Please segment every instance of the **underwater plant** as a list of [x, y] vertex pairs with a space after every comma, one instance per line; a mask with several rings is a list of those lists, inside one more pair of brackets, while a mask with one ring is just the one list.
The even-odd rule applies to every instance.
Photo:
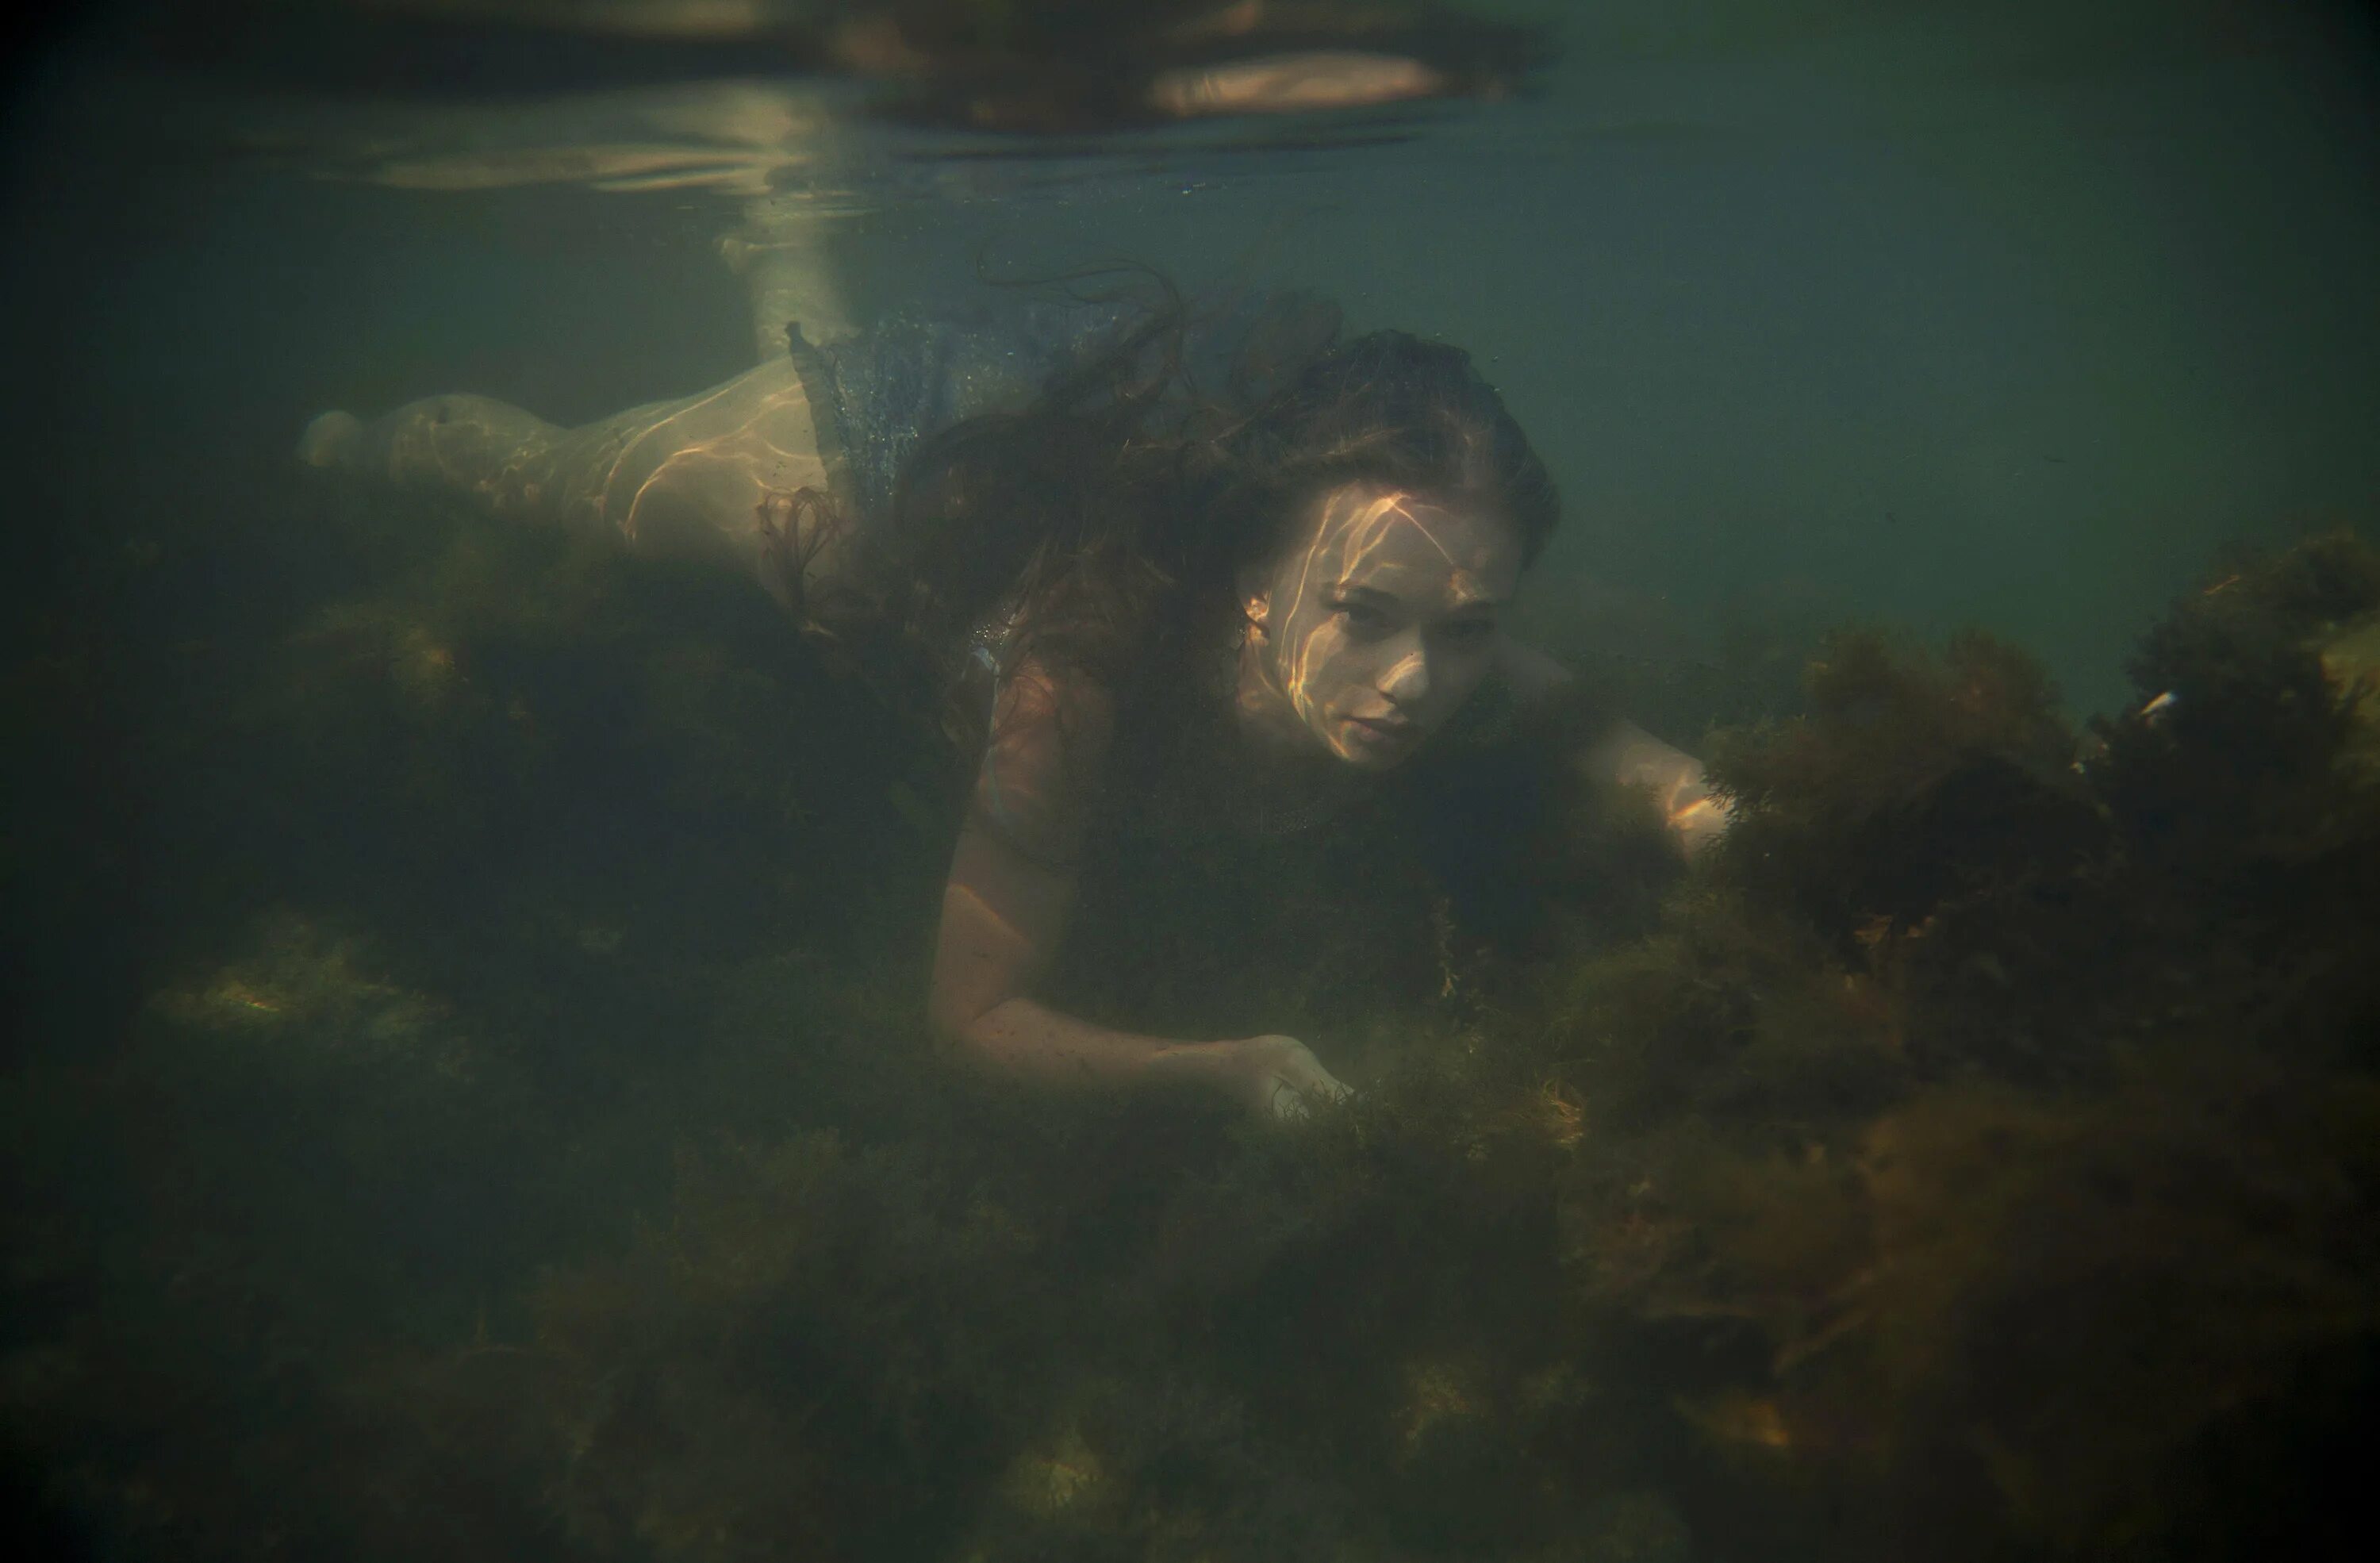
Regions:
[[[1549, 1563], [2361, 1555], [2358, 1436], [2380, 1363], [2380, 555], [2346, 534], [2223, 566], [2145, 637], [2129, 709], [2077, 730], [2028, 658], [1981, 634], [1932, 652], [1870, 630], [1832, 636], [1787, 717], [1764, 653], [1701, 714], [1759, 712], [1711, 746], [1739, 818], [1720, 849], [1686, 868], [1645, 810], [1541, 763], [1594, 702], [1545, 713], [1527, 763], [1412, 774], [1425, 813], [1492, 819], [1495, 830], [1426, 845], [1421, 877], [1208, 864], [1182, 927], [1360, 915], [1248, 971], [1249, 1000], [1328, 1036], [1361, 1094], [1289, 1132], [1097, 1096], [1060, 1105], [959, 1078], [912, 1012], [953, 795], [942, 736], [745, 593], [549, 536], [334, 491], [354, 513], [296, 536], [243, 533], [241, 624], [175, 625], [194, 651], [140, 687], [61, 623], [40, 626], [6, 688], [62, 738], [28, 795], [78, 834], [22, 861], [140, 863], [148, 876], [60, 903], [77, 938], [107, 932], [121, 996], [68, 1006], [0, 1090], [10, 1190], [0, 1427], [25, 1509], [55, 1535], [121, 1557], [746, 1557]], [[146, 723], [131, 766], [81, 809], [63, 802], [127, 712]], [[1193, 1006], [1202, 969], [1157, 947], [1108, 977]]]
[[1640, 1332], [1680, 1414], [1782, 1535], [1828, 1557], [2344, 1555], [2356, 1528], [2345, 1471], [2379, 1332], [2377, 1081], [2365, 1043], [2380, 1018], [2369, 887], [2380, 878], [2380, 817], [2366, 764], [2371, 691], [2353, 651], [2380, 606], [2380, 558], [2342, 534], [2234, 570], [2183, 602], [2144, 642], [2133, 714], [2099, 722], [2079, 752], [2038, 674], [2008, 648], [1968, 636], [1937, 663], [1867, 636], [1839, 638], [1813, 672], [1807, 717], [1728, 737], [1713, 760], [1742, 814], [1703, 883], [1674, 900], [1664, 929], [1568, 978], [1555, 1012], [1597, 1145], [1570, 1181], [1562, 1217], [1576, 1271], [1610, 1329]]

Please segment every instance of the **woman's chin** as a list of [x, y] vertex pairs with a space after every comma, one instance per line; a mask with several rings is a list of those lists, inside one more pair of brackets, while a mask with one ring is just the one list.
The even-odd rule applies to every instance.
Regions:
[[1402, 763], [1419, 745], [1420, 734], [1409, 730], [1390, 730], [1350, 719], [1342, 722], [1331, 748], [1344, 763], [1366, 770], [1387, 770]]

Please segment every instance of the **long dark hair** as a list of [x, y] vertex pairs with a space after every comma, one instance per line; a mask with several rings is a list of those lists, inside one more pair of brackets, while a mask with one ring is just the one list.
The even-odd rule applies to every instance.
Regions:
[[971, 418], [924, 442], [903, 471], [884, 528], [890, 571], [900, 578], [898, 613], [919, 643], [964, 655], [971, 633], [992, 618], [1007, 626], [1002, 656], [1077, 670], [1126, 699], [1196, 661], [1197, 650], [1231, 630], [1237, 569], [1269, 557], [1292, 517], [1324, 491], [1366, 479], [1496, 509], [1516, 527], [1527, 560], [1540, 551], [1560, 515], [1556, 487], [1502, 401], [1462, 349], [1390, 330], [1341, 341], [1337, 309], [1301, 294], [1202, 321], [1171, 288], [1021, 411]]

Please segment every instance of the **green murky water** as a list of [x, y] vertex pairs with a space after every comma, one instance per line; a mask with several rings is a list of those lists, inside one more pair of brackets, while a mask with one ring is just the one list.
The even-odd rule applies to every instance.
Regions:
[[[2374, 1381], [2380, 818], [2371, 697], [2380, 363], [2373, 34], [2345, 8], [1702, 3], [1369, 14], [1352, 6], [1108, 7], [616, 6], [127, 8], [39, 35], [7, 67], [0, 337], [16, 550], [6, 576], [6, 1241], [0, 1415], [10, 1528], [45, 1555], [109, 1557], [1511, 1560], [2325, 1557], [2362, 1551], [2354, 1433]], [[468, 491], [302, 465], [291, 453], [315, 415], [469, 393], [576, 427], [750, 372], [791, 312], [820, 336], [1015, 297], [996, 284], [1123, 260], [1205, 297], [1292, 289], [1472, 352], [1560, 484], [1565, 515], [1514, 620], [1610, 708], [1709, 761], [1737, 823], [1688, 870], [1632, 800], [1523, 744], [1344, 830], [1184, 843], [1131, 860], [1147, 919], [1097, 927], [1101, 992], [1159, 1034], [1219, 1003], [1306, 1040], [1357, 1095], [1282, 1129], [1197, 1103], [984, 1084], [929, 1042], [922, 1004], [972, 753], [867, 635], [805, 633], [741, 563], [489, 513]], [[1403, 818], [1490, 820], [1493, 853], [1405, 871]]]

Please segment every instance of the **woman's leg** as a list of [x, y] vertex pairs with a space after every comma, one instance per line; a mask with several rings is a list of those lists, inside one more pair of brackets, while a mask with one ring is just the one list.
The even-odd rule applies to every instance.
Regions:
[[788, 353], [787, 327], [796, 321], [812, 345], [842, 340], [855, 330], [830, 251], [851, 218], [823, 213], [809, 200], [773, 195], [747, 203], [744, 226], [721, 240], [722, 257], [744, 278], [752, 302], [758, 367], [707, 393], [634, 407], [578, 429], [565, 429], [496, 399], [462, 393], [424, 398], [367, 423], [346, 412], [324, 413], [301, 436], [298, 454], [309, 466], [364, 472], [401, 486], [434, 489], [468, 500], [490, 514], [535, 523], [612, 529], [641, 553], [721, 555], [755, 571], [780, 596], [801, 591], [783, 578], [789, 555], [811, 581], [832, 576], [842, 552], [842, 512], [832, 502], [817, 425], [801, 375]]
[[816, 203], [804, 198], [773, 195], [747, 202], [744, 225], [719, 240], [720, 256], [747, 285], [751, 309], [757, 360], [764, 362], [787, 355], [787, 324], [797, 322], [807, 342], [827, 346], [856, 333], [855, 314], [832, 253], [858, 216], [821, 211]]
[[816, 576], [832, 575], [841, 553], [836, 510], [799, 497], [829, 493], [829, 480], [807, 391], [792, 359], [779, 357], [707, 393], [632, 408], [577, 429], [561, 429], [507, 403], [465, 394], [418, 400], [368, 423], [338, 411], [322, 415], [308, 428], [298, 454], [310, 466], [362, 472], [401, 486], [436, 490], [467, 499], [490, 514], [533, 523], [612, 530], [640, 553], [730, 559], [766, 576], [771, 528], [794, 527], [790, 542]]
[[553, 453], [572, 433], [496, 399], [460, 394], [421, 398], [367, 424], [342, 410], [326, 413], [313, 420], [301, 437], [298, 455], [309, 466], [370, 473], [403, 487], [440, 489], [472, 500], [492, 514], [549, 517], [547, 476]]

